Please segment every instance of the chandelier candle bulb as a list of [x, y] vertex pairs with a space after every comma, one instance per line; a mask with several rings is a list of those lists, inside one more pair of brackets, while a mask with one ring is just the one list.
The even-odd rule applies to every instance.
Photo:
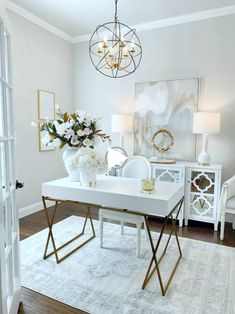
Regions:
[[113, 57], [114, 55], [114, 53], [113, 48], [110, 48], [109, 53], [109, 57]]
[[124, 38], [125, 37], [121, 37], [120, 47], [123, 48], [125, 47]]
[[103, 40], [103, 48], [107, 48], [108, 46], [108, 41], [106, 35]]
[[131, 47], [130, 52], [133, 53], [135, 52], [135, 44], [132, 40], [132, 42], [130, 46]]
[[126, 57], [128, 57], [128, 50], [126, 46], [124, 49], [124, 51], [123, 56]]
[[103, 45], [104, 44], [100, 43], [98, 45], [98, 50], [96, 51], [100, 54], [101, 53], [103, 53]]

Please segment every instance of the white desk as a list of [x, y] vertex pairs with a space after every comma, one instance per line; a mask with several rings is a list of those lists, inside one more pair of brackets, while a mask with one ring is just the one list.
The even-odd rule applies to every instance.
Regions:
[[160, 216], [164, 217], [168, 215], [175, 205], [181, 200], [184, 195], [184, 188], [183, 184], [164, 182], [156, 182], [156, 192], [152, 194], [141, 193], [141, 180], [137, 179], [119, 177], [103, 176], [98, 176], [97, 184], [96, 187], [81, 187], [79, 182], [70, 182], [68, 178], [61, 179], [42, 184], [42, 195], [48, 197], [58, 199], [82, 202], [83, 203], [95, 204], [106, 207], [113, 207], [122, 209], [126, 209], [131, 211], [153, 216]]
[[[184, 185], [179, 183], [159, 182], [156, 183], [156, 192], [152, 194], [141, 193], [141, 180], [137, 179], [124, 178], [120, 177], [98, 176], [96, 187], [82, 187], [79, 182], [70, 182], [68, 178], [60, 179], [42, 184], [42, 194], [45, 211], [49, 229], [48, 237], [44, 255], [44, 259], [54, 254], [58, 263], [65, 259], [82, 246], [95, 237], [95, 233], [90, 214], [90, 204], [94, 204], [119, 211], [125, 211], [144, 216], [146, 224], [153, 255], [142, 287], [144, 289], [156, 269], [163, 296], [165, 295], [182, 255], [177, 235], [175, 222], [181, 209], [184, 195]], [[77, 236], [60, 247], [56, 247], [55, 241], [53, 235], [53, 224], [58, 204], [64, 201], [69, 201], [83, 203], [87, 204], [87, 214], [82, 232]], [[159, 265], [165, 253], [173, 233], [175, 235], [180, 255], [178, 260], [165, 286], [164, 287], [159, 269]], [[69, 253], [63, 257], [59, 259], [58, 255], [58, 251], [62, 249], [67, 245], [84, 234], [86, 224], [88, 219], [90, 220], [93, 232], [92, 236]], [[150, 227], [148, 221], [148, 217], [160, 217], [164, 217], [162, 228], [157, 244], [154, 245], [151, 234]], [[156, 255], [168, 220], [170, 220], [172, 228], [163, 254], [157, 259]], [[54, 213], [50, 219], [46, 204], [47, 199], [55, 201]], [[50, 239], [53, 247], [53, 252], [48, 254], [47, 252]], [[176, 217], [172, 217], [176, 211]]]

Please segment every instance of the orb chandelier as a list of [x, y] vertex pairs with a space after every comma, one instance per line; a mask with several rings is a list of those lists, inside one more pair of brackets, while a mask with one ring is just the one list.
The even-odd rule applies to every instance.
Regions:
[[142, 49], [140, 41], [136, 34], [136, 30], [131, 28], [125, 24], [121, 23], [118, 19], [117, 10], [117, 4], [118, 0], [115, 0], [115, 11], [114, 22], [109, 22], [98, 26], [92, 35], [89, 44], [89, 50], [90, 58], [96, 70], [106, 76], [113, 78], [117, 78], [124, 77], [134, 72], [138, 67], [141, 61], [142, 55]]

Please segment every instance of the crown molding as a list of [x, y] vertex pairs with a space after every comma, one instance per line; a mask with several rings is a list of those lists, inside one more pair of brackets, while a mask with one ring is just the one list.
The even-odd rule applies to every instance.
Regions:
[[[200, 21], [229, 15], [235, 14], [235, 5], [230, 5], [232, 6], [228, 6], [207, 10], [201, 11], [173, 17], [161, 19], [133, 25], [130, 27], [135, 29], [139, 32], [168, 27], [182, 24]], [[4, 6], [9, 10], [17, 14], [35, 24], [43, 28], [57, 36], [73, 44], [90, 41], [89, 40], [92, 34], [85, 34], [73, 37], [33, 14], [27, 10], [17, 5], [9, 0], [4, 0]]]
[[27, 10], [21, 7], [9, 0], [4, 0], [4, 7], [14, 13], [15, 13], [20, 16], [37, 25], [55, 35], [71, 43], [72, 43], [73, 37], [66, 33], [49, 23], [38, 17]]
[[[235, 5], [231, 5], [231, 6], [222, 7], [213, 9], [196, 12], [191, 13], [183, 15], [167, 18], [152, 21], [144, 23], [142, 23], [130, 26], [131, 28], [135, 29], [139, 32], [145, 31], [162, 28], [188, 23], [200, 21], [214, 18], [219, 17], [235, 14]], [[72, 38], [72, 43], [78, 43], [85, 42], [89, 40], [92, 34], [88, 34], [84, 35], [78, 36]]]
[[90, 34], [79, 35], [79, 36], [72, 37], [72, 43], [74, 44], [78, 43], [85, 42], [89, 41], [92, 35], [92, 33], [88, 33]]
[[195, 12], [183, 15], [157, 20], [139, 24], [133, 25], [132, 27], [139, 31], [144, 31], [161, 28], [177, 25], [182, 24], [200, 21], [219, 17], [229, 15], [235, 14], [235, 5], [231, 5], [233, 6], [229, 6], [223, 7], [207, 10]]

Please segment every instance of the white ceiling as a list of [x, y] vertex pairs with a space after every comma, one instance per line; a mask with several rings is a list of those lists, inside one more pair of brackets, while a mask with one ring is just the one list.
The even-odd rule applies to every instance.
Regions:
[[[88, 34], [94, 31], [96, 26], [105, 22], [113, 20], [114, 10], [114, 0], [11, 0], [11, 1], [64, 32], [73, 37]], [[118, 4], [119, 10], [119, 20], [129, 25], [133, 25], [170, 17], [227, 6], [235, 4], [235, 0], [119, 0]]]

